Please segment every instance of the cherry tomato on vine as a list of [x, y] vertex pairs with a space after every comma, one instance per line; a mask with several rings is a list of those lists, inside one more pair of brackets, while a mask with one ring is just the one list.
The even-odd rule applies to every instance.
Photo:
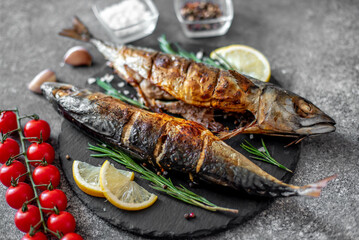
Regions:
[[[25, 137], [38, 137], [36, 138], [40, 139], [40, 133], [41, 133], [43, 141], [47, 141], [49, 139], [51, 130], [49, 125], [45, 120], [37, 119], [39, 120], [33, 119], [26, 123], [24, 127], [24, 133]], [[29, 141], [34, 142], [38, 141], [35, 139], [29, 139]]]
[[4, 134], [10, 131], [17, 129], [17, 120], [16, 115], [14, 112], [10, 111], [4, 111], [6, 112], [1, 112], [0, 119], [0, 132], [2, 131], [3, 135]]
[[20, 148], [18, 143], [14, 140], [10, 138], [5, 139], [2, 143], [0, 141], [0, 163], [4, 164], [10, 157], [15, 156], [20, 153]]
[[18, 186], [10, 186], [7, 190], [5, 196], [7, 202], [10, 207], [17, 209], [21, 208], [25, 202], [34, 198], [34, 193], [32, 188], [29, 184], [21, 182], [16, 185]]
[[32, 236], [31, 237], [29, 233], [28, 233], [23, 236], [21, 240], [47, 240], [47, 239], [46, 235], [42, 232], [37, 232]]
[[[49, 144], [45, 142], [41, 142], [43, 143], [33, 143], [28, 147], [27, 152], [27, 156], [29, 160], [46, 160], [47, 163], [50, 164], [54, 161], [55, 156], [55, 152], [53, 147]], [[30, 164], [34, 166], [37, 166], [41, 163], [39, 162], [30, 162]]]
[[61, 240], [83, 240], [83, 239], [79, 234], [73, 233], [68, 233], [62, 237]]
[[[46, 190], [40, 194], [39, 198], [40, 204], [42, 207], [47, 208], [54, 208], [55, 206], [57, 207], [59, 211], [63, 211], [66, 209], [67, 205], [67, 198], [64, 192], [59, 189], [54, 189], [52, 190]], [[53, 213], [54, 211], [47, 210], [43, 210], [44, 213]]]
[[76, 223], [74, 218], [73, 215], [68, 212], [64, 211], [60, 211], [58, 215], [54, 213], [55, 214], [51, 214], [47, 221], [47, 226], [51, 231], [55, 232], [59, 231], [63, 234], [65, 234], [70, 233], [75, 231]]
[[20, 231], [25, 232], [29, 232], [31, 226], [35, 227], [37, 224], [37, 229], [38, 228], [42, 225], [37, 223], [41, 222], [40, 212], [39, 208], [33, 205], [27, 205], [27, 209], [23, 212], [21, 207], [15, 215], [14, 221], [16, 226]]
[[[11, 182], [12, 178], [14, 180], [19, 176], [26, 173], [27, 171], [25, 165], [20, 162], [16, 160], [13, 160], [9, 165], [5, 164], [3, 164], [0, 168], [0, 180], [5, 186], [9, 187], [11, 186]], [[24, 175], [18, 179], [18, 182], [24, 182], [26, 178], [26, 176]]]
[[[57, 167], [53, 166], [55, 165], [48, 165], [44, 166], [40, 165], [35, 168], [32, 174], [32, 177], [36, 185], [47, 184], [47, 185], [51, 183], [54, 188], [55, 188], [59, 185], [60, 181], [60, 173]], [[44, 186], [37, 187], [41, 190], [45, 190], [48, 188], [45, 186]]]

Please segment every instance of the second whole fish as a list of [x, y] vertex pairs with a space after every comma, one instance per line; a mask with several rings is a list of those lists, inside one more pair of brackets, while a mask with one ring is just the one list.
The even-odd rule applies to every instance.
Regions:
[[94, 93], [85, 89], [79, 89], [69, 84], [53, 83], [45, 83], [41, 86], [44, 95], [65, 118], [93, 137], [126, 152], [139, 161], [145, 162], [170, 172], [175, 171], [191, 175], [194, 177], [210, 183], [228, 187], [238, 190], [243, 190], [251, 194], [273, 197], [283, 197], [300, 195], [318, 197], [322, 189], [333, 176], [315, 183], [302, 186], [297, 186], [285, 183], [270, 175], [244, 156], [222, 141], [201, 125], [195, 122], [173, 117], [163, 113], [154, 113], [132, 106], [110, 96], [100, 93]]

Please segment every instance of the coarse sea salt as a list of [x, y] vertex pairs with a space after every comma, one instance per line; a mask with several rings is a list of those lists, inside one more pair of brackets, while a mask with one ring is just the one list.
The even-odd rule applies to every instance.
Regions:
[[90, 85], [96, 82], [96, 79], [94, 78], [88, 78], [88, 84], [90, 84]]
[[146, 9], [144, 3], [138, 0], [126, 0], [110, 6], [100, 11], [100, 15], [103, 20], [110, 28], [115, 30], [123, 28], [137, 23], [149, 18], [151, 15], [150, 11]]

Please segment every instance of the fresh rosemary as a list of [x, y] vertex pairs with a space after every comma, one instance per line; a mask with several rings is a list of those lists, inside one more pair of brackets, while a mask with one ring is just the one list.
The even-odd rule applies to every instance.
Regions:
[[245, 150], [250, 153], [254, 155], [255, 156], [251, 156], [251, 158], [262, 161], [272, 164], [289, 172], [293, 173], [293, 171], [289, 169], [275, 160], [270, 154], [263, 140], [264, 139], [261, 139], [262, 147], [258, 149], [256, 148], [252, 145], [246, 140], [244, 140], [246, 144], [242, 143], [241, 144], [240, 146]]
[[107, 94], [111, 96], [133, 105], [144, 109], [148, 109], [148, 108], [139, 102], [124, 95], [120, 93], [114, 88], [111, 85], [111, 84], [105, 81], [103, 81], [99, 78], [96, 78], [96, 83], [97, 85], [105, 90]]
[[216, 60], [205, 56], [201, 58], [196, 57], [196, 54], [189, 52], [185, 50], [177, 44], [176, 43], [172, 44], [176, 47], [177, 51], [173, 49], [170, 42], [168, 42], [165, 35], [161, 35], [158, 39], [159, 43], [159, 46], [162, 51], [169, 54], [175, 54], [188, 59], [192, 60], [196, 62], [204, 63], [211, 66], [227, 70], [233, 70], [233, 68], [222, 56], [218, 55], [217, 56], [221, 59], [221, 63]]
[[234, 213], [238, 213], [239, 210], [220, 207], [212, 203], [203, 197], [200, 196], [189, 190], [182, 185], [178, 186], [175, 186], [169, 177], [168, 179], [161, 175], [158, 175], [147, 168], [138, 164], [132, 159], [127, 155], [120, 151], [109, 146], [103, 144], [99, 144], [96, 146], [89, 144], [89, 149], [100, 153], [90, 155], [93, 157], [110, 158], [115, 161], [123, 165], [127, 168], [140, 174], [141, 174], [141, 178], [148, 180], [153, 184], [149, 185], [154, 189], [165, 193], [177, 199], [192, 205], [211, 211], [221, 211]]

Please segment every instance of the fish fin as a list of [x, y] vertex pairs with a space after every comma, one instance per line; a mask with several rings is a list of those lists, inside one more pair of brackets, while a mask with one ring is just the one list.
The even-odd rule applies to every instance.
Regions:
[[244, 128], [238, 128], [234, 130], [229, 132], [225, 131], [222, 131], [218, 132], [217, 137], [221, 140], [223, 141], [233, 137], [243, 132]]
[[91, 34], [85, 25], [81, 22], [79, 18], [75, 16], [72, 23], [73, 24], [72, 28], [68, 29], [63, 29], [60, 33], [59, 31], [59, 35], [87, 42], [91, 39], [92, 35]]
[[336, 178], [337, 176], [337, 174], [331, 176], [321, 180], [315, 183], [304, 186], [298, 191], [298, 194], [304, 196], [319, 197], [323, 188], [327, 186], [328, 182]]
[[256, 119], [249, 124], [243, 127], [240, 127], [228, 132], [226, 131], [222, 131], [217, 134], [217, 137], [221, 140], [223, 141], [233, 137], [244, 132], [246, 129], [251, 127], [256, 123]]

